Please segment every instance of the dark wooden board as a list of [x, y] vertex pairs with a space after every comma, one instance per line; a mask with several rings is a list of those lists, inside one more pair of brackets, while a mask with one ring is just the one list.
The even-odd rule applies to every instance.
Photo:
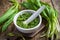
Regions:
[[[8, 33], [13, 32], [13, 33], [19, 33], [19, 31], [15, 27], [13, 23], [8, 28], [6, 32], [3, 33], [0, 33], [0, 40], [6, 40], [6, 38], [10, 39], [10, 40], [15, 40], [17, 38], [17, 36], [14, 37], [9, 37], [9, 36], [7, 36]], [[0, 16], [3, 15], [4, 12], [11, 6], [11, 3], [10, 2], [8, 2], [9, 0], [0, 0]], [[26, 37], [24, 36], [26, 38], [26, 40], [49, 40], [45, 37], [42, 38], [40, 37], [42, 35], [43, 30], [40, 31], [39, 29], [37, 32], [34, 33], [34, 35], [32, 36], [32, 38]], [[53, 0], [53, 5], [58, 11], [59, 12], [59, 22], [60, 22], [60, 13], [59, 10], [60, 10], [60, 4], [59, 3], [60, 3], [60, 0]], [[52, 5], [52, 3], [51, 0], [40, 0], [49, 3], [50, 5]], [[20, 0], [18, 0], [20, 2]], [[0, 26], [1, 29], [1, 26]], [[44, 28], [45, 29], [45, 28]], [[21, 33], [22, 34], [22, 33]], [[36, 35], [35, 35], [36, 34]], [[31, 36], [31, 35], [30, 35]], [[35, 36], [34, 35], [35, 35]]]

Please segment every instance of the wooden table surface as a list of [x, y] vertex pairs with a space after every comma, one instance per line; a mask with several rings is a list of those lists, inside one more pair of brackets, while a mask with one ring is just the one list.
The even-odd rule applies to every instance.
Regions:
[[[40, 0], [48, 3], [51, 5], [51, 6], [57, 9], [59, 16], [58, 15], [59, 22], [60, 24], [60, 0]], [[10, 0], [0, 0], [0, 16], [4, 14], [3, 13], [11, 6], [11, 3], [7, 2]], [[16, 30], [16, 29], [13, 24], [13, 22], [8, 28], [8, 30], [6, 32], [2, 33], [0, 33], [0, 40], [8, 40], [6, 38], [6, 34], [15, 30]], [[45, 37], [42, 38], [40, 37], [41, 33], [42, 32], [38, 33], [35, 37], [31, 38], [26, 38], [26, 40], [49, 40]], [[9, 36], [10, 40], [14, 40], [14, 37], [10, 38]], [[21, 1], [19, 0], [18, 0], [19, 2]], [[1, 30], [1, 26], [0, 28]], [[16, 37], [15, 36], [15, 38], [16, 38]]]

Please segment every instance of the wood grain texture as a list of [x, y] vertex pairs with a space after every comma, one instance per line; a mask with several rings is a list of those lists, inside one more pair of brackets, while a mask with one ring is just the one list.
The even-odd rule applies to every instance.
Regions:
[[[0, 33], [0, 40], [8, 40], [6, 38], [8, 37], [8, 39], [13, 40], [14, 40], [18, 37], [14, 36], [16, 37], [10, 37], [6, 36], [7, 33], [8, 35], [8, 33], [13, 31], [15, 33], [19, 32], [18, 31], [15, 27], [13, 23], [8, 27], [8, 30], [6, 32], [2, 33]], [[8, 0], [0, 0], [0, 16], [4, 14], [4, 12], [6, 12], [7, 8], [8, 10], [11, 5], [10, 1], [9, 3]], [[42, 35], [42, 32], [39, 32], [37, 35], [31, 38], [26, 37], [28, 38], [24, 37], [27, 39], [25, 40], [49, 40], [45, 37], [41, 38], [40, 36]], [[54, 7], [58, 10], [59, 14], [59, 22], [60, 20], [60, 11], [59, 13], [60, 7], [60, 0], [53, 0]], [[40, 1], [46, 2], [50, 4], [52, 6], [51, 0], [42, 0]], [[18, 2], [21, 2], [21, 0], [18, 0]], [[26, 0], [24, 0], [24, 1], [25, 1]]]

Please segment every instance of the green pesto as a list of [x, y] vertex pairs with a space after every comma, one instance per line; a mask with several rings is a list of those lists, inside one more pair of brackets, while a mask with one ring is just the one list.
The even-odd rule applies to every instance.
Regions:
[[30, 13], [26, 13], [28, 12], [25, 13], [21, 15], [17, 18], [17, 25], [23, 28], [27, 28], [25, 29], [30, 28], [32, 28], [38, 25], [39, 21], [39, 18], [38, 17], [33, 20], [33, 21], [26, 25], [27, 24], [23, 24], [23, 21], [27, 20], [32, 14]]

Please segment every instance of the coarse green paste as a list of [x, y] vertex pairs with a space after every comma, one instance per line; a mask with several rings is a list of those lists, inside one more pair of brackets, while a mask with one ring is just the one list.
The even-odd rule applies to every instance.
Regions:
[[23, 21], [27, 20], [32, 14], [33, 13], [26, 13], [28, 12], [25, 13], [21, 15], [17, 18], [17, 25], [23, 28], [27, 28], [25, 29], [30, 28], [32, 28], [38, 25], [39, 21], [39, 17], [35, 18], [33, 21], [26, 25], [27, 24], [23, 24]]

